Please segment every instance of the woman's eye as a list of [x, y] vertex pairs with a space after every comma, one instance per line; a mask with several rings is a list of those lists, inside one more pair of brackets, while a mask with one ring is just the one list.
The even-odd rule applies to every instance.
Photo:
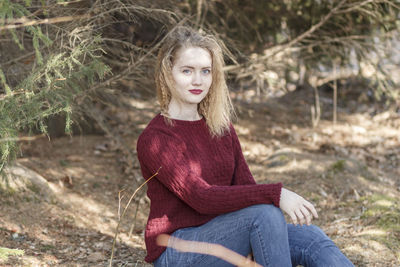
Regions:
[[190, 74], [191, 72], [192, 71], [188, 69], [184, 69], [182, 72], [185, 74]]
[[204, 69], [202, 72], [204, 73], [202, 74], [210, 74], [211, 72], [212, 71], [208, 69]]

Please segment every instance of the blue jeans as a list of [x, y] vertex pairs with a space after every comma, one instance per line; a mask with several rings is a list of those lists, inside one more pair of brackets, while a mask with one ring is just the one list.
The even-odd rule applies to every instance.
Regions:
[[[255, 205], [237, 211], [221, 215], [203, 225], [196, 227], [190, 227], [177, 230], [171, 235], [182, 239], [220, 244], [245, 256], [252, 253], [256, 262], [263, 266], [298, 266], [296, 265], [325, 267], [336, 266], [345, 267], [353, 265], [321, 229], [316, 226], [298, 226], [287, 224], [281, 210], [272, 205]], [[228, 266], [234, 266], [227, 262], [213, 256], [194, 253], [183, 253], [168, 247], [154, 263], [154, 267], [191, 266], [204, 266], [208, 267], [215, 266], [221, 267]]]

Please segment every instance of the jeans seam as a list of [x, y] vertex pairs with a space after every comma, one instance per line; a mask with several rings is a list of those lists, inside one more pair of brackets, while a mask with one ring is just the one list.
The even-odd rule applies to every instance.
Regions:
[[[321, 244], [320, 246], [317, 247], [319, 248], [312, 253], [313, 254], [309, 253], [308, 253], [310, 257], [311, 260], [315, 263], [317, 263], [318, 262], [315, 257], [315, 255], [319, 255], [318, 254], [322, 249], [323, 248], [331, 247], [331, 246], [335, 247], [334, 243], [331, 241], [326, 240], [325, 242], [327, 242], [330, 244], [328, 245]], [[313, 242], [308, 248], [307, 246], [307, 251], [314, 243], [318, 242], [317, 241]]]
[[266, 246], [264, 242], [263, 243], [263, 238], [262, 238], [259, 230], [259, 226], [256, 221], [255, 223], [254, 221], [253, 225], [257, 234], [259, 243], [260, 243], [261, 250], [263, 255], [262, 259], [264, 259], [264, 261], [266, 261], [267, 258], [268, 260], [268, 262], [265, 262], [263, 263], [263, 266], [269, 266], [270, 258], [269, 260], [268, 255], [264, 255], [266, 253], [264, 253]]

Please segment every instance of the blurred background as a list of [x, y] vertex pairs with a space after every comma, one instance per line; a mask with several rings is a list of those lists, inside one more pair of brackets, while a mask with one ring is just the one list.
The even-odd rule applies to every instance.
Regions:
[[[316, 223], [326, 231], [357, 266], [399, 266], [400, 255], [400, 2], [396, 0], [286, 0], [282, 1], [234, 0], [108, 0], [0, 0], [0, 169], [2, 176], [0, 187], [0, 263], [9, 266], [103, 266], [109, 262], [111, 251], [115, 250], [114, 266], [145, 266], [143, 236], [149, 202], [142, 189], [128, 205], [131, 194], [143, 183], [135, 151], [137, 137], [159, 109], [155, 98], [154, 67], [157, 52], [166, 34], [176, 25], [185, 25], [218, 37], [224, 45], [227, 80], [238, 118], [234, 121], [248, 164], [259, 183], [282, 181], [288, 187], [315, 202], [322, 216]], [[111, 246], [125, 204], [128, 212], [121, 226], [116, 249]]]

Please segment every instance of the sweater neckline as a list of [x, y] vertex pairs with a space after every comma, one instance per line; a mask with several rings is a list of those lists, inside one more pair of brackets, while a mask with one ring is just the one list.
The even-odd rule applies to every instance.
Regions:
[[159, 112], [158, 117], [159, 117], [164, 120], [166, 119], [171, 121], [175, 125], [185, 126], [189, 126], [203, 124], [205, 121], [204, 115], [201, 119], [192, 121], [184, 120], [175, 119], [167, 117], [160, 113]]

